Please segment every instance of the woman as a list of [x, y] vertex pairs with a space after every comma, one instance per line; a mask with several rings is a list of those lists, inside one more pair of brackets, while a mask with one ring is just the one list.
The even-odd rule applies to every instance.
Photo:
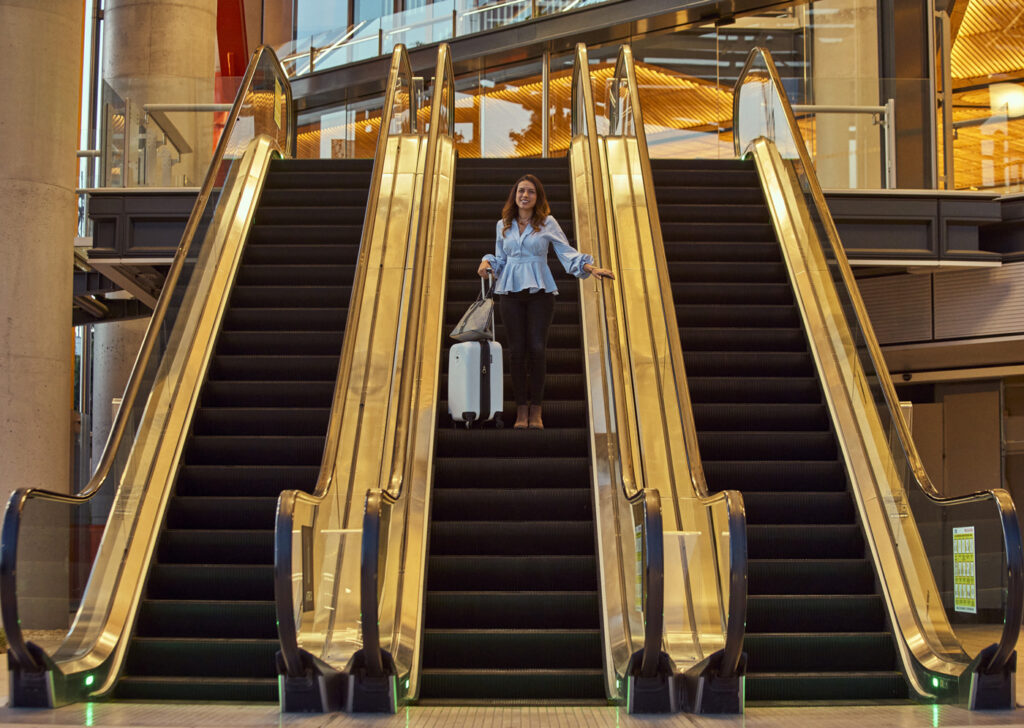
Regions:
[[495, 254], [484, 256], [478, 268], [478, 275], [485, 278], [492, 273], [497, 277], [493, 292], [499, 295], [499, 306], [509, 345], [512, 383], [517, 406], [515, 429], [543, 429], [542, 413], [545, 373], [545, 353], [548, 330], [554, 314], [554, 297], [559, 292], [547, 263], [547, 253], [550, 245], [567, 272], [582, 279], [593, 275], [600, 279], [615, 279], [611, 271], [594, 266], [592, 256], [580, 253], [571, 246], [558, 223], [551, 215], [542, 184], [534, 175], [528, 174], [520, 178], [513, 187], [503, 208], [501, 220], [497, 221]]

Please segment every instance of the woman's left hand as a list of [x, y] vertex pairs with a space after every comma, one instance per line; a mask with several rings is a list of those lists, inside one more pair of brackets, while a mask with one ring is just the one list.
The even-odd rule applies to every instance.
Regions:
[[615, 278], [614, 274], [609, 269], [600, 268], [588, 263], [584, 265], [584, 270], [593, 276], [599, 279], [607, 279], [614, 280]]

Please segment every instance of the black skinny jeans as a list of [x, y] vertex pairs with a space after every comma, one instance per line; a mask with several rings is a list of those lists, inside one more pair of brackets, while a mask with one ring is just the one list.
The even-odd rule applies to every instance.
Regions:
[[512, 384], [517, 406], [529, 404], [539, 405], [543, 402], [546, 364], [546, 347], [549, 327], [553, 319], [555, 294], [541, 291], [534, 293], [520, 291], [499, 296], [499, 306], [509, 345]]

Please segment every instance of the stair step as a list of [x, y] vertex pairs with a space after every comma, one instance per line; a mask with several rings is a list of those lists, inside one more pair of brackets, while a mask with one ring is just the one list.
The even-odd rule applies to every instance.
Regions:
[[799, 431], [746, 432], [742, 431], [705, 431], [697, 433], [702, 459], [706, 461], [725, 460], [796, 460], [803, 461], [820, 460], [833, 461], [839, 456], [832, 431], [817, 432]]
[[265, 407], [205, 407], [198, 410], [193, 420], [193, 432], [203, 435], [325, 435], [331, 411], [326, 407]]
[[749, 558], [768, 559], [797, 559], [811, 557], [829, 559], [860, 558], [865, 556], [865, 547], [859, 526], [855, 524], [752, 525], [747, 523], [748, 554]]
[[237, 638], [277, 639], [276, 609], [274, 601], [244, 601], [226, 600], [212, 601], [156, 600], [147, 599], [141, 603], [135, 635], [142, 637]]
[[203, 495], [210, 496], [244, 496], [276, 498], [283, 489], [296, 489], [311, 492], [316, 482], [320, 469], [319, 464], [304, 466], [228, 465], [186, 465], [181, 468], [178, 478], [176, 492], [180, 496]]
[[889, 631], [869, 632], [788, 633], [753, 633], [748, 629], [744, 638], [744, 649], [748, 654], [748, 667], [751, 672], [769, 671], [778, 672], [809, 672], [815, 670], [834, 672], [849, 672], [880, 669], [891, 670], [898, 669], [896, 651]]
[[704, 403], [693, 406], [694, 419], [699, 430], [703, 432], [722, 431], [812, 430], [828, 429], [830, 423], [826, 406], [821, 404], [757, 403]]
[[324, 436], [227, 436], [193, 435], [187, 446], [185, 462], [189, 464], [230, 464], [251, 465], [259, 464], [274, 465], [316, 465], [320, 463], [324, 445]]
[[429, 591], [426, 596], [426, 629], [460, 628], [465, 629], [509, 628], [532, 629], [572, 629], [584, 624], [597, 624], [599, 612], [599, 599], [596, 591], [491, 591], [479, 592], [457, 591]]
[[578, 521], [525, 520], [512, 522], [494, 521], [440, 521], [435, 515], [432, 520], [430, 536], [430, 553], [438, 556], [466, 554], [487, 555], [543, 555], [547, 554], [568, 555], [575, 554], [579, 555], [594, 554], [594, 530], [592, 520]]
[[602, 669], [542, 670], [527, 669], [509, 670], [483, 670], [475, 669], [463, 670], [426, 668], [421, 671], [421, 698], [443, 697], [447, 700], [556, 700], [561, 703], [568, 700], [606, 700], [605, 676]]
[[274, 599], [273, 576], [273, 565], [253, 565], [165, 564], [155, 563], [151, 567], [145, 595], [150, 599], [179, 599], [211, 601], [233, 599], [248, 601], [264, 601]]
[[464, 452], [487, 453], [496, 457], [508, 457], [527, 452], [534, 458], [559, 457], [572, 454], [588, 455], [589, 433], [585, 428], [566, 428], [538, 430], [517, 430], [507, 427], [501, 430], [479, 429], [438, 429], [435, 455], [441, 457], [456, 456]]
[[824, 632], [853, 631], [884, 632], [887, 627], [885, 605], [881, 595], [874, 594], [860, 595], [791, 595], [782, 594], [747, 596], [747, 634], [762, 632]]
[[125, 666], [127, 674], [137, 676], [219, 677], [240, 678], [276, 678], [275, 655], [280, 648], [279, 639], [204, 639], [135, 637], [130, 646]]
[[[547, 485], [551, 488], [562, 488], [572, 483], [585, 483], [589, 494], [589, 458], [584, 455], [577, 457], [545, 457], [543, 465], [543, 480], [536, 480], [536, 462], [526, 449], [517, 453], [506, 456], [488, 457], [459, 457], [460, 453], [453, 453], [450, 457], [437, 454], [434, 461], [435, 474], [434, 489], [471, 487], [510, 489], [523, 492], [527, 489], [541, 488]], [[527, 431], [515, 431], [520, 435], [531, 434]]]
[[765, 672], [759, 673], [748, 672], [745, 682], [745, 695], [748, 702], [792, 700], [805, 701], [823, 700], [832, 707], [838, 699], [859, 702], [890, 699], [904, 699], [908, 698], [906, 680], [901, 672], [892, 670], [831, 673], [819, 671], [798, 673]]
[[431, 518], [434, 523], [462, 518], [480, 521], [524, 521], [541, 514], [548, 518], [573, 521], [582, 520], [592, 521], [592, 496], [588, 488], [504, 488], [476, 487], [458, 488], [437, 486], [436, 477], [431, 506]]
[[745, 493], [761, 492], [773, 498], [775, 491], [846, 492], [846, 475], [843, 463], [837, 460], [831, 461], [739, 461], [704, 462], [704, 470], [709, 488], [715, 491], [733, 489], [741, 490]]
[[748, 595], [781, 594], [875, 594], [874, 570], [868, 559], [748, 559]]
[[144, 677], [124, 674], [118, 681], [115, 694], [117, 698], [124, 700], [184, 701], [188, 702], [209, 701], [280, 702], [277, 676], [266, 678], [219, 678], [204, 677], [201, 681], [191, 677]]
[[266, 524], [271, 528], [260, 530], [245, 530], [227, 529], [207, 530], [194, 528], [165, 530], [161, 535], [157, 555], [159, 563], [197, 564], [274, 564], [274, 540], [273, 519]]
[[603, 649], [600, 629], [581, 630], [521, 629], [426, 629], [424, 635], [423, 661], [434, 669], [585, 669], [601, 663]]

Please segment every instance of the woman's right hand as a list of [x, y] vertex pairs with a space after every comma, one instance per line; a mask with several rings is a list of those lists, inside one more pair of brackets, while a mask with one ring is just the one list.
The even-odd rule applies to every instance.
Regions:
[[477, 273], [481, 278], [486, 278], [492, 273], [492, 269], [490, 263], [486, 260], [482, 260], [478, 268]]

